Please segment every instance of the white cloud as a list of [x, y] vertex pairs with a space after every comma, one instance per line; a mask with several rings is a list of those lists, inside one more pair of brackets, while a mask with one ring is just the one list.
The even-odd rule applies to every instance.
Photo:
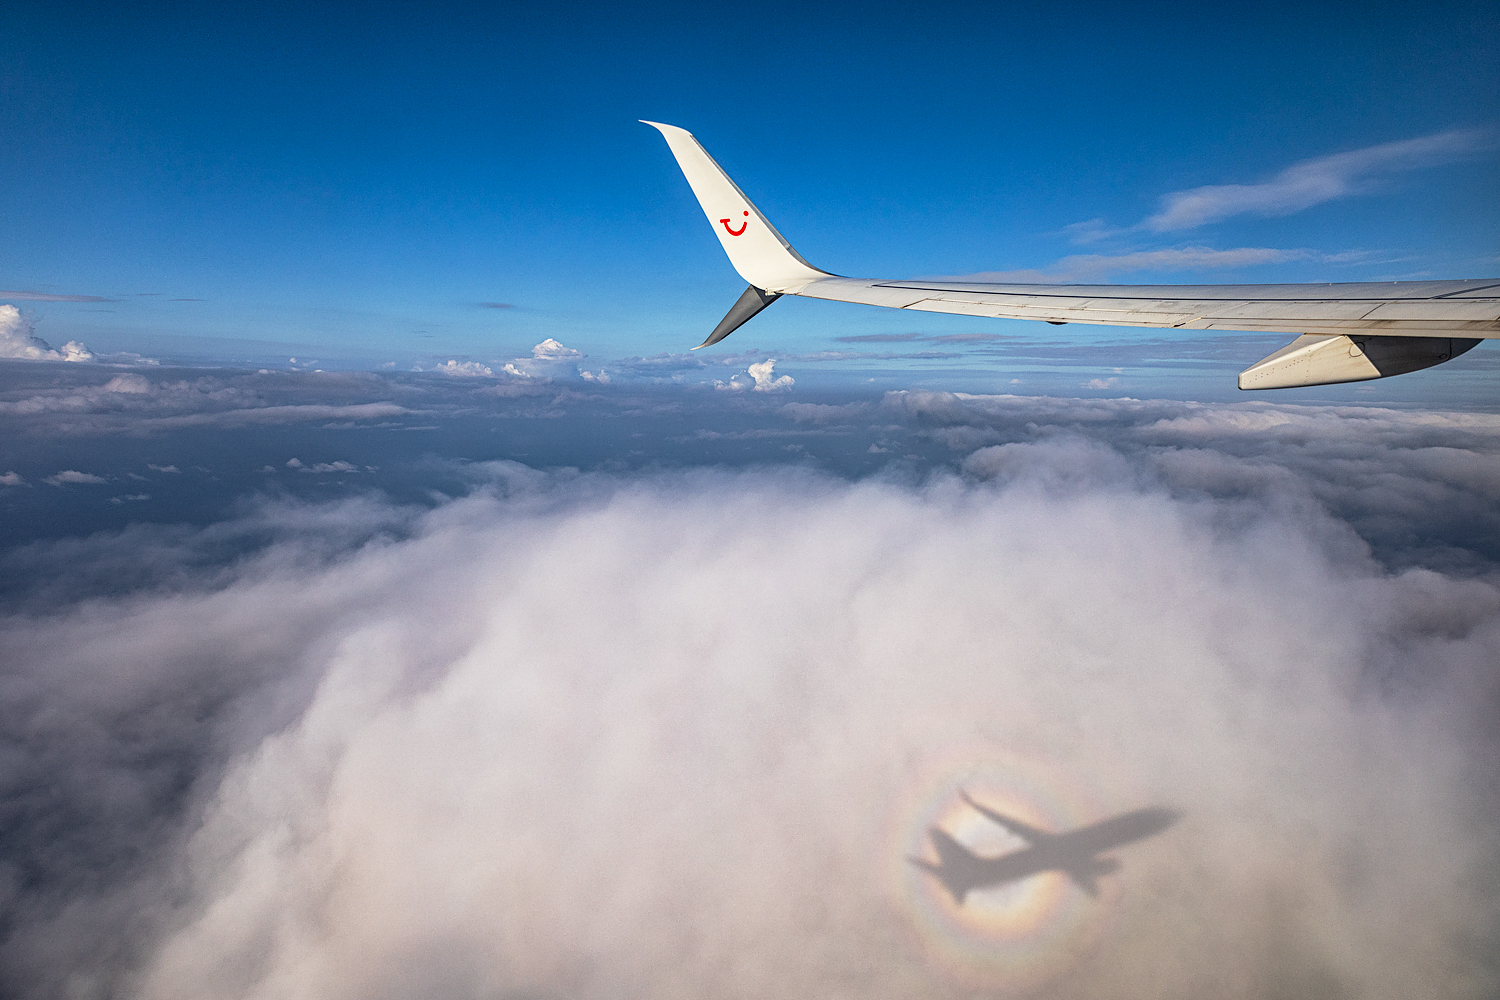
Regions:
[[125, 374], [113, 377], [102, 386], [101, 391], [107, 393], [149, 394], [152, 390], [151, 384], [145, 377], [135, 374]]
[[750, 364], [746, 373], [733, 376], [729, 381], [715, 380], [713, 384], [716, 389], [728, 391], [743, 391], [748, 388], [753, 391], [766, 393], [788, 391], [796, 382], [791, 376], [774, 377], [773, 372], [775, 364], [775, 359], [768, 359], [763, 361]]
[[159, 465], [148, 463], [147, 468], [160, 473], [166, 473], [177, 474], [181, 472], [176, 465]]
[[[252, 378], [219, 378], [211, 376], [152, 384], [140, 375], [116, 375], [103, 385], [62, 385], [56, 388], [38, 388], [22, 399], [0, 400], [0, 414], [12, 417], [79, 416], [51, 421], [51, 426], [64, 427], [74, 433], [99, 433], [114, 430], [158, 430], [197, 426], [235, 427], [250, 424], [279, 424], [318, 420], [367, 420], [405, 414], [408, 410], [391, 402], [353, 403], [335, 406], [325, 402], [270, 404], [263, 384], [251, 385]], [[331, 383], [311, 391], [323, 398], [345, 387]], [[369, 383], [359, 386], [368, 392]]]
[[[544, 383], [553, 378], [571, 379], [583, 376], [576, 363], [586, 356], [581, 352], [565, 346], [554, 339], [548, 338], [534, 346], [531, 357], [513, 359], [505, 363], [501, 369], [503, 373], [515, 377]], [[587, 380], [598, 381], [597, 376], [591, 376]]]
[[410, 411], [394, 403], [383, 402], [343, 405], [297, 404], [202, 412], [149, 418], [138, 421], [140, 429], [169, 429], [196, 426], [234, 427], [252, 425], [270, 425], [312, 421], [357, 421], [404, 415]]
[[554, 339], [548, 338], [533, 347], [533, 358], [537, 360], [549, 361], [570, 360], [582, 359], [585, 355], [577, 350], [566, 347]]
[[775, 364], [775, 359], [769, 359], [748, 366], [748, 373], [754, 380], [754, 391], [761, 392], [772, 392], [789, 390], [794, 384], [794, 379], [789, 376], [774, 377], [773, 372]]
[[81, 342], [69, 341], [59, 350], [54, 350], [46, 342], [34, 334], [31, 324], [14, 305], [0, 305], [0, 358], [81, 362], [91, 360], [93, 356]]
[[445, 363], [436, 366], [431, 370], [451, 375], [475, 377], [491, 377], [495, 374], [490, 368], [477, 362], [461, 362], [451, 359]]
[[295, 468], [304, 473], [330, 473], [334, 472], [347, 473], [358, 473], [360, 468], [346, 461], [339, 460], [329, 463], [316, 463], [310, 466], [305, 466], [294, 458], [292, 461], [297, 461], [297, 465], [292, 466], [290, 461], [287, 466]]
[[1120, 380], [1116, 377], [1109, 377], [1107, 378], [1093, 378], [1081, 384], [1083, 388], [1098, 390], [1110, 389], [1119, 385]]
[[1287, 168], [1270, 181], [1249, 185], [1211, 185], [1169, 194], [1163, 197], [1161, 211], [1142, 222], [1142, 228], [1159, 232], [1189, 229], [1239, 215], [1277, 216], [1288, 215], [1328, 201], [1369, 192], [1383, 177], [1453, 162], [1493, 148], [1494, 135], [1484, 130], [1455, 130], [1302, 161]]
[[1119, 228], [1109, 226], [1101, 217], [1063, 226], [1062, 232], [1068, 236], [1070, 241], [1076, 244], [1085, 244], [1109, 238], [1123, 232]]
[[[545, 475], [502, 462], [495, 489], [417, 517], [377, 506], [275, 507], [246, 528], [220, 524], [202, 533], [205, 549], [266, 524], [305, 532], [192, 584], [0, 622], [12, 682], [0, 694], [7, 731], [24, 734], [0, 763], [8, 787], [49, 789], [7, 831], [7, 849], [47, 859], [55, 896], [23, 883], [4, 973], [37, 993], [205, 999], [238, 996], [816, 996], [945, 1000], [1050, 987], [1058, 996], [1259, 996], [1262, 983], [1290, 995], [1451, 997], [1483, 994], [1493, 970], [1474, 940], [1493, 930], [1492, 731], [1464, 723], [1485, 713], [1500, 652], [1500, 592], [1490, 580], [1382, 571], [1323, 508], [1178, 499], [1150, 482], [1150, 461], [1101, 443], [1059, 438], [974, 456], [971, 481], [849, 483], [792, 469], [738, 475], [704, 470], [623, 480]], [[993, 949], [961, 936], [907, 858], [957, 789], [1015, 788], [1062, 827], [1157, 803], [1182, 809], [1184, 820], [1161, 836], [1119, 849], [1098, 901], [1047, 875], [1042, 919]], [[76, 886], [132, 863], [133, 877], [96, 896]], [[913, 405], [970, 405], [977, 419], [1012, 403], [929, 397]], [[389, 533], [380, 544], [330, 542], [359, 527]], [[1071, 400], [1097, 417], [1125, 405]], [[132, 861], [103, 865], [96, 839]]]
[[[26, 397], [0, 400], [0, 417], [31, 417], [46, 421], [53, 430], [73, 434], [162, 431], [197, 426], [233, 427], [319, 421], [357, 422], [405, 415], [410, 411], [390, 401], [337, 403], [323, 402], [331, 396], [389, 390], [389, 384], [359, 376], [325, 375], [316, 387], [292, 383], [268, 384], [268, 380], [254, 375], [210, 376], [152, 382], [140, 374], [128, 373], [113, 376], [102, 385], [76, 384], [33, 388]], [[277, 403], [277, 399], [311, 398], [320, 401]]]
[[[1062, 232], [1074, 243], [1085, 244], [1141, 232], [1177, 232], [1240, 215], [1285, 216], [1328, 201], [1374, 191], [1388, 177], [1465, 158], [1495, 147], [1495, 135], [1488, 130], [1457, 130], [1302, 161], [1287, 168], [1267, 183], [1248, 185], [1210, 185], [1163, 195], [1161, 210], [1133, 227], [1116, 228], [1097, 218], [1065, 226]], [[1147, 271], [1167, 272], [1248, 267], [1298, 260], [1315, 260], [1334, 264], [1368, 260], [1374, 255], [1368, 251], [1323, 253], [1305, 249], [1237, 248], [1223, 250], [1194, 246], [1063, 257], [1048, 268], [989, 272], [968, 276], [972, 280], [1048, 283], [1097, 281], [1113, 275]]]
[[75, 470], [63, 470], [52, 476], [43, 478], [43, 482], [56, 486], [68, 484], [102, 484], [108, 482], [107, 479], [96, 475]]
[[15, 487], [27, 485], [25, 479], [20, 475], [12, 470], [0, 475], [0, 487]]

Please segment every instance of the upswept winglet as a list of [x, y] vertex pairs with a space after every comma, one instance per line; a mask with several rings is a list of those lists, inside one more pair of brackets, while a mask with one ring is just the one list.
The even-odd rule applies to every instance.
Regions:
[[752, 286], [765, 292], [781, 294], [832, 275], [814, 267], [801, 257], [689, 132], [676, 126], [643, 120], [662, 134], [735, 270]]

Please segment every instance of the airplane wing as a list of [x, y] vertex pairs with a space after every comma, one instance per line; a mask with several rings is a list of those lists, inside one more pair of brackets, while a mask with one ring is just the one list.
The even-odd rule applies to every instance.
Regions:
[[1054, 838], [1056, 834], [1036, 828], [984, 806], [975, 800], [966, 792], [961, 792], [961, 796], [966, 803], [977, 812], [1016, 836], [1032, 844], [1036, 844]]
[[1500, 279], [1265, 285], [1061, 285], [993, 283], [958, 280], [876, 280], [841, 277], [814, 267], [799, 255], [689, 132], [671, 125], [645, 121], [662, 133], [735, 269], [751, 286], [700, 348], [716, 344], [783, 294], [919, 311], [1067, 323], [1188, 329], [1296, 333], [1299, 339], [1240, 374], [1240, 389], [1252, 389], [1325, 384], [1380, 378], [1426, 368], [1468, 351], [1483, 339], [1500, 338]]
[[948, 891], [956, 904], [963, 905], [968, 892], [975, 886], [975, 864], [981, 860], [948, 833], [939, 827], [932, 827], [929, 831], [929, 839], [941, 859], [937, 865], [921, 857], [908, 858], [909, 862], [933, 875]]

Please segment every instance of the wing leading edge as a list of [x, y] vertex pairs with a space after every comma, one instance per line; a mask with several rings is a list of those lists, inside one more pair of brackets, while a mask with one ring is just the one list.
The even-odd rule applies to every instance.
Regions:
[[872, 280], [841, 277], [814, 267], [798, 254], [688, 131], [673, 126], [646, 121], [663, 134], [732, 264], [751, 288], [702, 346], [718, 342], [782, 294], [918, 311], [1066, 323], [1182, 329], [1293, 333], [1299, 339], [1240, 374], [1241, 389], [1325, 384], [1381, 378], [1429, 367], [1468, 351], [1483, 339], [1500, 338], [1500, 279], [1308, 284], [1217, 285], [1051, 285], [932, 280]]

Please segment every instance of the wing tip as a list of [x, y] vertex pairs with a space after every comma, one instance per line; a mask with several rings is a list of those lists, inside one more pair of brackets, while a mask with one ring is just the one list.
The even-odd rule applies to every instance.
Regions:
[[669, 130], [691, 135], [686, 130], [676, 126], [644, 119], [639, 119], [638, 122], [654, 128], [666, 136]]

